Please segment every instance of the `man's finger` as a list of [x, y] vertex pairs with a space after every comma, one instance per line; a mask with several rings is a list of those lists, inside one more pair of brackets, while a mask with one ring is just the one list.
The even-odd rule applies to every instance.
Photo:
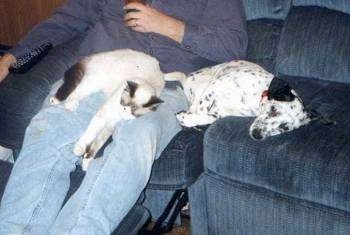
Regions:
[[140, 3], [132, 2], [134, 3], [130, 3], [124, 6], [124, 10], [128, 11], [134, 9], [140, 11], [144, 10], [146, 6], [144, 4]]
[[137, 19], [140, 18], [140, 13], [138, 12], [131, 12], [127, 13], [124, 17], [124, 21], [128, 21], [133, 19]]

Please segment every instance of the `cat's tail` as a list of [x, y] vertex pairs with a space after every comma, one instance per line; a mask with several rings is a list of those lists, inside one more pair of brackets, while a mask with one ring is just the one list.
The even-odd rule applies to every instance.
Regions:
[[187, 78], [185, 74], [181, 72], [171, 72], [173, 73], [168, 73], [164, 74], [164, 80], [167, 81], [178, 81], [182, 84], [186, 79]]

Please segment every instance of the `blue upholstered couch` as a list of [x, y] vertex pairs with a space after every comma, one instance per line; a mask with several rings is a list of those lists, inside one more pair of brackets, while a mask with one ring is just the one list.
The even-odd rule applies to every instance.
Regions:
[[256, 62], [285, 79], [296, 89], [308, 106], [336, 122], [336, 125], [327, 125], [317, 122], [289, 133], [269, 138], [263, 141], [253, 141], [248, 135], [248, 128], [253, 118], [228, 117], [218, 121], [209, 127], [204, 136], [204, 172], [189, 190], [191, 213], [192, 234], [215, 234], [219, 235], [230, 234], [258, 235], [305, 234], [350, 234], [350, 67], [350, 0], [258, 0], [245, 0], [248, 23], [249, 46], [248, 59]]
[[[145, 192], [117, 230], [118, 234], [134, 234], [150, 217], [150, 212], [154, 220], [159, 217], [176, 190], [189, 188], [191, 223], [192, 233], [201, 235], [262, 234], [350, 234], [350, 125], [348, 119], [350, 112], [350, 0], [244, 0], [248, 21], [247, 25], [249, 38], [248, 59], [262, 65], [268, 70], [288, 80], [301, 96], [308, 106], [336, 122], [336, 125], [324, 125], [317, 122], [289, 133], [267, 139], [261, 142], [253, 141], [248, 135], [248, 128], [253, 118], [228, 117], [218, 121], [209, 127], [206, 132], [194, 129], [184, 129], [172, 141], [154, 165], [150, 181]], [[74, 43], [56, 48], [31, 72], [26, 80], [36, 79], [52, 65], [69, 60], [67, 55], [71, 55], [75, 47]], [[0, 196], [12, 165], [0, 162]], [[69, 194], [73, 193], [80, 183], [83, 174], [79, 169], [72, 173], [72, 182]]]

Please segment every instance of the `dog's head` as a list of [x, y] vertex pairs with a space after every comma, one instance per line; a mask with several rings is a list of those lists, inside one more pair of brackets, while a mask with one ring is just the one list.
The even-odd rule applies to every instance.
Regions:
[[254, 139], [261, 140], [269, 136], [275, 135], [295, 129], [310, 122], [310, 118], [308, 113], [305, 109], [302, 101], [295, 91], [290, 87], [288, 83], [283, 80], [275, 77], [271, 82], [268, 90], [263, 93], [260, 103], [260, 114], [256, 118], [250, 128], [250, 136]]
[[152, 111], [155, 111], [159, 105], [159, 104], [163, 102], [156, 94], [156, 90], [149, 84], [145, 82], [141, 82], [127, 81], [126, 86], [122, 93], [120, 103], [123, 107], [123, 116], [128, 118], [126, 119], [131, 119], [145, 114]]

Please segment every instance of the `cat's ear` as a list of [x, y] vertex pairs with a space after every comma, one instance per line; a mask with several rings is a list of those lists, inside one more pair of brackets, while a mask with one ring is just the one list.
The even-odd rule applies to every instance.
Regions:
[[164, 101], [159, 98], [160, 97], [155, 96], [151, 96], [151, 97], [148, 102], [143, 105], [143, 107], [147, 108], [151, 107], [155, 107], [164, 102]]
[[127, 85], [125, 89], [126, 92], [130, 94], [128, 95], [132, 98], [133, 98], [137, 89], [139, 85], [136, 83], [132, 81], [127, 81]]

